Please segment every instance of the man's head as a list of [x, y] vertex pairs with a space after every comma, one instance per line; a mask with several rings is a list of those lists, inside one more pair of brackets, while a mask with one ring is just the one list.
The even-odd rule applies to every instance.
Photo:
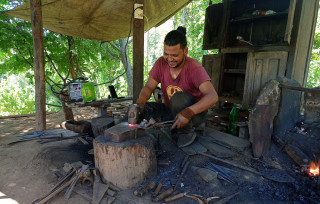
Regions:
[[164, 51], [163, 56], [170, 68], [180, 68], [184, 61], [186, 56], [187, 56], [188, 52], [186, 37], [186, 29], [180, 26], [176, 29], [178, 30], [173, 30], [168, 33], [165, 38], [164, 43]]

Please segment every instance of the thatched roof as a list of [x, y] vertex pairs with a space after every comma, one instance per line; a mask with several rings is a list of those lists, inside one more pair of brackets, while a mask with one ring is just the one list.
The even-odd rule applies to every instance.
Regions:
[[[133, 8], [134, 0], [68, 0], [42, 0], [42, 11], [43, 27], [49, 30], [66, 35], [96, 40], [110, 41], [127, 37], [130, 29], [131, 17], [134, 9]], [[152, 27], [160, 25], [190, 2], [192, 0], [145, 0], [144, 8], [145, 22], [144, 24], [145, 30], [151, 29]], [[5, 14], [30, 21], [30, 0], [25, 0], [24, 4], [10, 11], [6, 11]]]

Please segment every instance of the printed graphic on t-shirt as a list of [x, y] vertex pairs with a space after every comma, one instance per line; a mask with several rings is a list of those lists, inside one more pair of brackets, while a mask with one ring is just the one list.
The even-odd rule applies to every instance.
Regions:
[[171, 97], [177, 92], [181, 92], [183, 91], [180, 87], [172, 85], [169, 85], [166, 90], [167, 92], [167, 94], [170, 101], [171, 99]]

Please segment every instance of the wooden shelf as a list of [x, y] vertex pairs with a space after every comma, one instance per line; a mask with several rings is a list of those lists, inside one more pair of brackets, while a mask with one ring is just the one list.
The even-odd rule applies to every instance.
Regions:
[[224, 69], [223, 72], [229, 74], [245, 74], [246, 72], [246, 70], [244, 69]]
[[269, 45], [257, 46], [249, 46], [229, 47], [223, 48], [221, 49], [221, 53], [243, 53], [254, 52], [271, 51], [289, 51], [289, 47], [286, 43], [286, 45], [280, 44], [282, 45], [276, 44], [267, 44]]
[[227, 102], [231, 103], [242, 104], [242, 99], [238, 97], [229, 97], [219, 96], [219, 101]]
[[249, 17], [243, 17], [232, 19], [231, 18], [230, 23], [242, 23], [247, 21], [252, 22], [250, 21], [261, 20], [273, 18], [284, 16], [287, 16], [288, 14], [288, 12], [278, 12], [278, 13], [267, 15], [253, 15]]

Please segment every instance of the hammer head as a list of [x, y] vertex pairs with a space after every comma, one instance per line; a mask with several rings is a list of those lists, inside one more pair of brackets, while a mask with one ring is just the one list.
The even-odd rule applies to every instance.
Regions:
[[131, 124], [139, 124], [137, 123], [141, 122], [142, 118], [142, 111], [139, 105], [137, 104], [132, 104], [129, 106], [128, 113], [128, 123]]

